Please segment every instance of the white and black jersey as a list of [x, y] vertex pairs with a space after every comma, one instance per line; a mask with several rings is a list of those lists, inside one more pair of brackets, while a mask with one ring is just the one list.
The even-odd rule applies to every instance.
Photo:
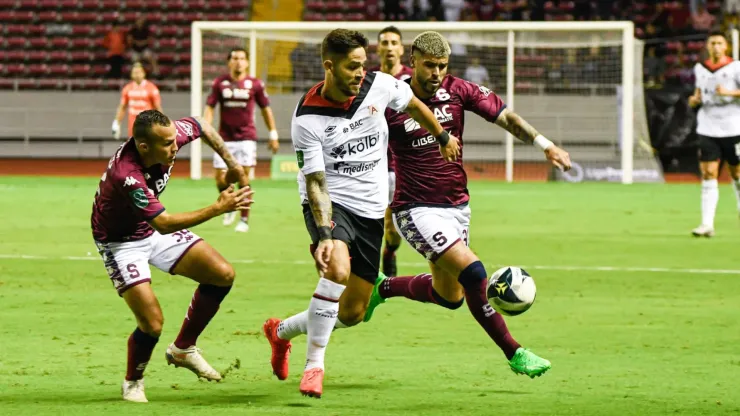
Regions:
[[387, 107], [402, 112], [414, 96], [408, 84], [382, 72], [369, 72], [364, 77], [358, 95], [341, 104], [331, 102], [320, 96], [324, 83], [319, 83], [300, 99], [292, 118], [292, 139], [300, 170], [298, 177], [300, 197], [307, 202], [305, 175], [324, 170], [331, 200], [356, 215], [367, 218], [383, 218], [388, 202], [387, 158], [388, 138], [388, 127], [384, 114]]
[[697, 134], [704, 136], [719, 138], [740, 136], [740, 102], [737, 98], [717, 95], [716, 90], [719, 85], [730, 90], [740, 90], [740, 62], [731, 59], [727, 56], [717, 64], [713, 64], [709, 61], [697, 63], [694, 68], [696, 87], [701, 90], [702, 104], [697, 115]]

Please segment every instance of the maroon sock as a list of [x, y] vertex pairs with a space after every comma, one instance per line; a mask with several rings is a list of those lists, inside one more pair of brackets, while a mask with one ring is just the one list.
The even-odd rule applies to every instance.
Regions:
[[392, 277], [385, 279], [379, 288], [379, 295], [385, 299], [389, 298], [402, 296], [415, 301], [424, 302], [434, 302], [432, 282], [432, 274], [420, 274], [415, 276], [408, 276]]
[[189, 347], [195, 345], [198, 337], [203, 331], [218, 310], [221, 303], [231, 289], [231, 286], [225, 287], [204, 284], [200, 284], [194, 294], [178, 336], [174, 343], [177, 348], [184, 349]]
[[126, 380], [132, 381], [141, 379], [152, 354], [153, 350], [159, 339], [143, 332], [138, 327], [130, 336], [128, 340], [128, 351]]
[[509, 332], [503, 317], [494, 311], [487, 300], [486, 291], [487, 282], [484, 280], [477, 286], [472, 285], [465, 288], [465, 297], [470, 311], [478, 323], [486, 331], [489, 336], [501, 349], [509, 360], [513, 357], [517, 349], [521, 347], [513, 338]]

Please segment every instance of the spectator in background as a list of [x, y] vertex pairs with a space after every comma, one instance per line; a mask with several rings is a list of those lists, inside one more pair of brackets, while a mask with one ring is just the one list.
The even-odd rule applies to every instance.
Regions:
[[709, 13], [704, 4], [699, 4], [695, 13], [692, 15], [691, 20], [693, 29], [697, 32], [701, 32], [702, 33], [707, 32], [711, 29], [715, 22], [715, 17], [710, 13]]
[[691, 14], [687, 5], [680, 1], [675, 3], [668, 16], [668, 29], [677, 35], [684, 35], [691, 31]]
[[383, 12], [385, 16], [385, 20], [390, 21], [399, 21], [406, 20], [405, 18], [406, 12], [400, 3], [400, 0], [384, 0]]
[[512, 21], [521, 21], [523, 18], [523, 12], [527, 9], [528, 5], [527, 0], [497, 0], [497, 7], [499, 11], [499, 20]]
[[112, 28], [106, 35], [103, 40], [103, 45], [108, 51], [107, 55], [109, 66], [108, 78], [122, 78], [122, 69], [124, 62], [124, 55], [126, 51], [126, 33], [118, 23], [114, 21]]
[[644, 75], [645, 79], [649, 79], [658, 80], [666, 70], [666, 64], [665, 59], [657, 56], [656, 49], [655, 45], [650, 47], [648, 47], [646, 55], [643, 61], [643, 67]]
[[477, 9], [477, 14], [480, 21], [491, 21], [495, 20], [496, 12], [496, 5], [494, 0], [483, 0], [478, 3]]
[[442, 5], [442, 0], [428, 0], [428, 5], [429, 5], [427, 13], [427, 19], [430, 21], [445, 21], [445, 11]]
[[654, 25], [652, 26], [663, 28], [667, 25], [669, 13], [665, 8], [663, 3], [659, 3], [655, 4], [654, 12], [648, 20], [648, 23]]
[[155, 77], [159, 74], [157, 60], [151, 48], [151, 44], [153, 43], [153, 37], [149, 25], [147, 25], [146, 20], [144, 16], [138, 16], [134, 26], [129, 32], [129, 43], [132, 49], [132, 60], [135, 62], [142, 62], [142, 58], [148, 61], [152, 68], [152, 71]]
[[460, 21], [460, 16], [462, 11], [465, 6], [465, 0], [442, 0], [442, 4], [444, 8], [444, 20], [450, 22], [455, 22]]
[[409, 8], [409, 16], [408, 21], [427, 21], [427, 14], [424, 8], [422, 7], [421, 0], [413, 0]]
[[479, 57], [473, 57], [469, 66], [465, 69], [464, 79], [479, 85], [488, 86], [490, 87], [490, 81], [489, 74], [486, 68], [480, 64], [480, 60]]

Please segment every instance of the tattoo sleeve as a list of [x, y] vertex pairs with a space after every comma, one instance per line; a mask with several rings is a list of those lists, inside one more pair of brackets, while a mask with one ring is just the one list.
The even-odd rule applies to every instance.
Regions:
[[310, 208], [317, 227], [331, 227], [332, 209], [331, 202], [326, 182], [325, 172], [320, 171], [305, 175], [307, 195]]
[[522, 141], [529, 144], [533, 143], [539, 132], [520, 116], [507, 108], [505, 108], [494, 123], [503, 128]]
[[228, 150], [223, 139], [212, 125], [206, 121], [203, 117], [194, 117], [200, 123], [202, 130], [202, 134], [201, 138], [222, 158], [229, 169], [239, 166], [236, 160]]

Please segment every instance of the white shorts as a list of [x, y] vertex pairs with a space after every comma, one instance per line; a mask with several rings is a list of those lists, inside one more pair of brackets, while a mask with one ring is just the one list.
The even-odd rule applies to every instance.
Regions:
[[393, 213], [394, 224], [406, 241], [429, 261], [434, 262], [457, 242], [462, 240], [466, 246], [469, 245], [469, 231], [471, 210], [468, 205], [454, 207], [415, 207], [398, 211]]
[[[257, 158], [257, 142], [252, 140], [244, 140], [242, 141], [229, 141], [225, 142], [226, 147], [240, 165], [245, 166], [252, 167], [256, 166]], [[217, 153], [213, 153], [213, 163], [214, 169], [228, 169], [223, 159], [217, 154]]]
[[150, 236], [142, 240], [126, 242], [112, 242], [108, 243], [96, 242], [97, 247], [113, 285], [120, 295], [128, 289], [139, 284], [151, 281], [151, 275], [150, 264], [163, 271], [171, 274], [180, 260], [194, 245], [203, 240], [195, 234], [187, 230], [182, 230], [174, 233], [163, 235], [156, 231]]
[[394, 171], [389, 171], [388, 174], [389, 196], [389, 206], [393, 199], [394, 195], [396, 186], [396, 175]]

